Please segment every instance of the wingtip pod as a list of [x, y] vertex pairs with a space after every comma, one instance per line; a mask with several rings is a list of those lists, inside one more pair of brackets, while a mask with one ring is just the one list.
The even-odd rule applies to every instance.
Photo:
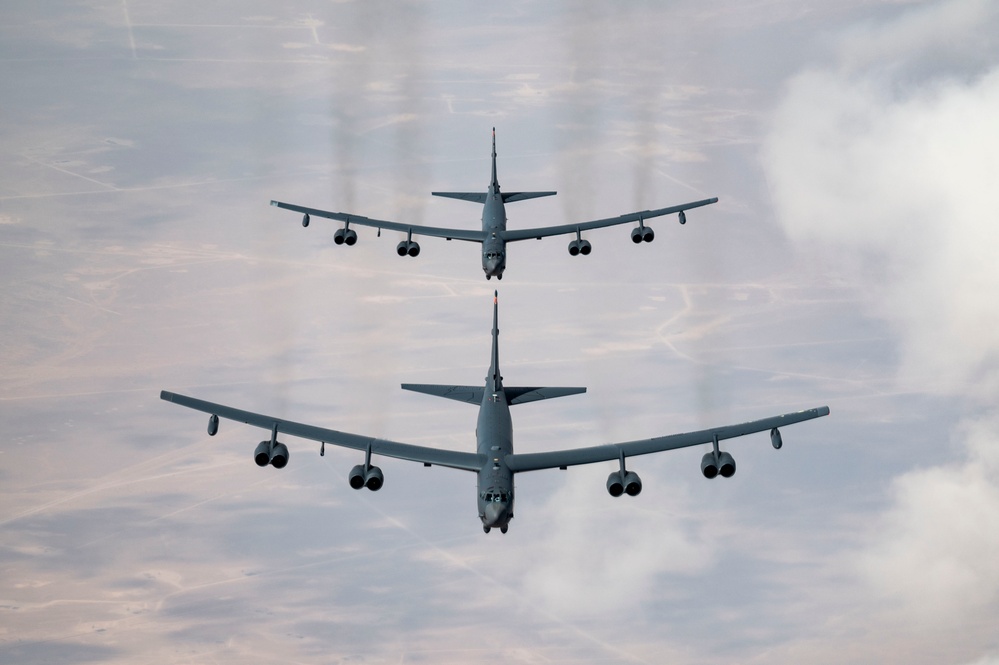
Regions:
[[830, 410], [828, 406], [823, 406], [816, 409], [817, 416], [826, 416], [830, 414]]

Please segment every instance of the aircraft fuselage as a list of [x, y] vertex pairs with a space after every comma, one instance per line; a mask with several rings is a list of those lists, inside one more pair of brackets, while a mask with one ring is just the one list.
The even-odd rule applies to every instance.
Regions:
[[483, 209], [482, 222], [482, 227], [486, 237], [482, 244], [482, 265], [486, 278], [490, 279], [494, 276], [501, 280], [506, 266], [506, 259], [505, 242], [501, 237], [502, 231], [505, 231], [507, 219], [503, 200], [499, 190], [499, 185], [494, 181], [490, 186]]
[[486, 390], [479, 412], [476, 429], [477, 451], [486, 458], [486, 465], [478, 472], [478, 510], [484, 529], [499, 528], [505, 532], [513, 515], [514, 497], [513, 472], [506, 466], [505, 457], [513, 452], [512, 435], [512, 420], [506, 396], [501, 385], [493, 391]]

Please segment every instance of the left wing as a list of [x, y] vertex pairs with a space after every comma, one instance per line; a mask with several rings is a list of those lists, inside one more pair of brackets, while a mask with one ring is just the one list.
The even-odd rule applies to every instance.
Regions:
[[270, 431], [299, 437], [362, 451], [370, 450], [372, 454], [471, 471], [479, 471], [485, 462], [485, 458], [477, 454], [401, 443], [313, 426], [238, 409], [162, 390], [161, 399], [206, 413], [255, 426]]
[[[322, 217], [344, 222], [350, 224], [397, 231], [409, 234], [444, 238], [448, 240], [453, 239], [480, 242], [485, 241], [485, 234], [480, 230], [474, 230], [433, 227], [375, 219], [346, 213], [320, 210], [272, 200], [270, 205], [302, 213], [308, 216]], [[307, 225], [307, 219], [302, 223]]]
[[529, 239], [539, 239], [551, 236], [560, 235], [640, 221], [675, 213], [683, 213], [683, 211], [716, 203], [718, 197], [707, 199], [660, 209], [630, 213], [616, 217], [563, 225], [528, 229], [508, 230], [502, 232], [501, 237], [507, 242]]
[[[510, 454], [505, 459], [507, 465], [513, 472], [519, 472], [572, 466], [620, 459], [622, 454], [626, 457], [655, 453], [703, 444], [742, 436], [753, 433], [776, 429], [780, 427], [828, 415], [829, 407], [821, 407], [762, 419], [749, 422], [693, 432], [671, 435], [636, 441], [590, 447], [538, 453]], [[780, 446], [779, 432], [774, 441], [775, 448]]]

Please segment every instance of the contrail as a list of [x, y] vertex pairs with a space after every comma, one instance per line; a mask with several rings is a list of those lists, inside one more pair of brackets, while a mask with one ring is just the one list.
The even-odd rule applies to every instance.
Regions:
[[127, 4], [127, 0], [122, 0], [122, 6], [125, 22], [128, 32], [129, 42], [132, 53], [133, 61], [138, 59], [132, 23], [129, 14]]

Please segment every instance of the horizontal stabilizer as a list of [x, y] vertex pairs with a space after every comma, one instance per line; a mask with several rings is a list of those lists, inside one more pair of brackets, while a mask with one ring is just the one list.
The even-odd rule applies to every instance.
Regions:
[[507, 203], [531, 199], [556, 195], [557, 191], [538, 191], [534, 192], [519, 192], [501, 193], [503, 201]]
[[512, 405], [526, 403], [535, 401], [585, 393], [586, 387], [506, 387], [505, 391], [509, 404]]
[[[484, 387], [476, 386], [443, 385], [433, 384], [402, 384], [402, 389], [450, 399], [476, 405], [481, 404], [484, 394]], [[509, 404], [513, 405], [577, 394], [586, 393], [586, 387], [508, 387], [504, 389]]]
[[484, 204], [488, 194], [484, 192], [431, 192], [432, 196], [437, 196], [462, 200]]
[[446, 398], [477, 405], [481, 404], [484, 392], [484, 387], [480, 386], [468, 386], [425, 384], [401, 384], [402, 389]]

